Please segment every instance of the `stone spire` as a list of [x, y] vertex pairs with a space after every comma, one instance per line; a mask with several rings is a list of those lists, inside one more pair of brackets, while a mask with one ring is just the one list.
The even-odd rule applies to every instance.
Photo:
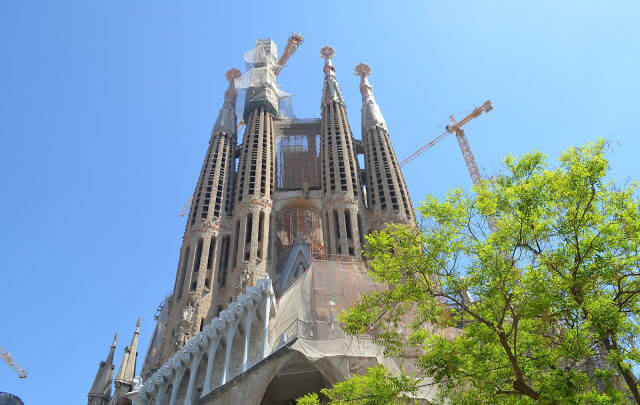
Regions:
[[115, 379], [115, 384], [121, 383], [130, 384], [133, 379], [135, 372], [137, 356], [137, 347], [141, 321], [141, 318], [138, 319], [131, 344], [125, 347], [123, 359]]
[[225, 232], [225, 222], [232, 212], [233, 204], [235, 169], [235, 155], [237, 144], [237, 119], [235, 110], [238, 82], [240, 71], [234, 68], [227, 71], [225, 75], [229, 85], [225, 93], [222, 107], [214, 124], [208, 147], [194, 192], [190, 211], [180, 253], [180, 257], [166, 323], [162, 330], [160, 356], [145, 359], [144, 370], [152, 370], [185, 344], [188, 339], [200, 330], [206, 319], [210, 317], [209, 310], [218, 296], [216, 284], [223, 284], [227, 266], [224, 261], [228, 253], [230, 236]]
[[371, 69], [367, 64], [361, 63], [355, 67], [355, 74], [361, 76], [360, 91], [362, 95], [362, 105], [361, 116], [363, 133], [374, 125], [380, 125], [386, 128], [386, 123], [382, 115], [379, 107], [373, 95], [373, 91], [367, 77], [371, 73]]
[[368, 65], [361, 63], [355, 67], [355, 74], [361, 76], [360, 90], [362, 95], [362, 134], [366, 166], [365, 172], [368, 207], [372, 212], [370, 224], [372, 229], [380, 229], [388, 222], [415, 224], [415, 217], [405, 181], [402, 175], [397, 157], [391, 144], [387, 126], [373, 95], [373, 91], [367, 77], [371, 73], [371, 69]]
[[335, 101], [344, 104], [343, 98], [335, 76], [335, 69], [332, 63], [331, 58], [335, 57], [335, 52], [333, 48], [329, 46], [326, 46], [321, 49], [320, 54], [325, 60], [325, 64], [323, 70], [325, 74], [322, 97], [322, 105]]
[[232, 68], [225, 73], [225, 78], [229, 81], [229, 85], [225, 93], [223, 106], [219, 111], [218, 116], [213, 129], [212, 134], [222, 131], [226, 131], [227, 133], [235, 135], [236, 131], [237, 119], [235, 111], [235, 105], [237, 93], [235, 85], [235, 80], [241, 77], [241, 73], [238, 69]]
[[107, 405], [111, 397], [111, 389], [113, 377], [114, 366], [113, 361], [118, 334], [116, 333], [106, 359], [106, 361], [101, 361], [95, 378], [88, 396], [88, 405]]
[[322, 211], [324, 227], [324, 237], [326, 250], [330, 255], [360, 256], [363, 241], [362, 200], [362, 191], [360, 183], [360, 175], [353, 137], [348, 120], [345, 105], [335, 75], [335, 71], [331, 59], [335, 53], [331, 47], [326, 46], [320, 51], [325, 60], [324, 70], [325, 76], [323, 88], [321, 108], [321, 169]]
[[115, 391], [110, 403], [113, 405], [124, 403], [120, 398], [125, 398], [125, 394], [131, 390], [133, 378], [134, 378], [137, 358], [137, 347], [141, 321], [141, 318], [138, 318], [135, 331], [130, 345], [125, 347], [122, 361], [114, 382], [115, 387]]

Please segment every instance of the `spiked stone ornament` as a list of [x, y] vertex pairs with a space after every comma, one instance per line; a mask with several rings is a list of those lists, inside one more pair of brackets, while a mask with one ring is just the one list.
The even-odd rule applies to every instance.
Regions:
[[320, 54], [325, 60], [325, 64], [324, 71], [326, 75], [328, 69], [333, 70], [333, 66], [331, 60], [331, 58], [335, 57], [335, 51], [332, 47], [327, 45], [322, 48], [321, 47]]
[[361, 78], [364, 78], [371, 74], [371, 70], [370, 66], [364, 63], [359, 63], [355, 68], [355, 73], [353, 74], [361, 76]]

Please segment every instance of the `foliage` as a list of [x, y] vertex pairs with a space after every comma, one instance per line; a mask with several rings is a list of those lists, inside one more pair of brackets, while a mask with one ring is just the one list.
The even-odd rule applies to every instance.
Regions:
[[367, 257], [371, 276], [385, 288], [362, 297], [352, 309], [341, 316], [348, 334], [372, 333], [389, 355], [400, 356], [418, 350], [420, 377], [430, 377], [439, 385], [442, 397], [454, 403], [613, 403], [640, 402], [636, 376], [640, 353], [637, 347], [640, 286], [640, 205], [635, 184], [620, 188], [607, 179], [609, 169], [603, 140], [578, 148], [572, 148], [561, 155], [558, 168], [548, 169], [545, 156], [539, 152], [505, 159], [506, 172], [474, 188], [474, 196], [453, 189], [443, 202], [429, 195], [419, 209], [426, 222], [420, 229], [394, 224], [368, 237]]
[[[331, 388], [320, 391], [330, 404], [335, 405], [349, 404], [360, 405], [374, 405], [403, 404], [408, 402], [400, 402], [399, 398], [405, 398], [405, 394], [415, 392], [416, 388], [416, 384], [415, 380], [406, 376], [395, 377], [381, 365], [369, 368], [367, 373], [363, 375], [356, 375], [349, 379], [335, 385]], [[320, 404], [320, 400], [317, 394], [312, 393], [296, 400], [297, 405], [309, 405]]]

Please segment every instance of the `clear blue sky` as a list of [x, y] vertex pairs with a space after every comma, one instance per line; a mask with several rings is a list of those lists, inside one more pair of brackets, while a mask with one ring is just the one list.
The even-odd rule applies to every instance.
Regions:
[[[320, 47], [328, 43], [336, 49], [335, 64], [355, 136], [360, 137], [360, 96], [353, 66], [364, 60], [374, 69], [370, 79], [400, 158], [438, 134], [436, 126], [453, 113], [458, 117], [491, 98], [496, 109], [468, 124], [467, 134], [479, 164], [487, 174], [496, 173], [506, 153], [521, 154], [536, 149], [555, 157], [564, 149], [603, 137], [612, 141], [611, 163], [616, 180], [638, 179], [639, 132], [637, 128], [640, 51], [640, 3], [591, 1], [362, 1], [283, 2], [161, 1], [52, 1], [0, 0], [0, 98], [1, 274], [0, 341], [31, 374], [21, 382], [9, 368], [0, 363], [0, 390], [20, 395], [28, 404], [82, 404], [115, 330], [121, 333], [116, 356], [119, 362], [139, 315], [143, 318], [140, 351], [142, 358], [152, 331], [154, 310], [173, 284], [185, 219], [177, 216], [192, 192], [226, 85], [223, 72], [232, 67], [244, 68], [242, 56], [261, 37], [272, 37], [282, 50], [291, 31], [300, 31], [307, 39], [278, 78], [284, 90], [295, 94], [294, 107], [298, 117], [318, 117], [323, 73]], [[470, 180], [454, 137], [442, 142], [406, 167], [405, 174], [415, 203], [429, 193], [442, 196], [452, 187], [470, 188]]]

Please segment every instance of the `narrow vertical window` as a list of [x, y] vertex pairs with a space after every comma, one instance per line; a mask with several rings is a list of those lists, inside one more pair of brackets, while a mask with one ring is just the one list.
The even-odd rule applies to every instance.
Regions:
[[239, 239], [240, 227], [240, 223], [239, 219], [236, 223], [234, 239], [233, 252], [233, 259], [231, 263], [232, 266], [235, 266], [237, 263], [237, 254], [239, 247]]
[[352, 233], [351, 220], [350, 213], [348, 209], [347, 208], [344, 212], [345, 217], [346, 235], [348, 240], [351, 240], [352, 238]]
[[258, 233], [258, 249], [257, 254], [259, 259], [263, 259], [262, 251], [263, 253], [263, 246], [262, 248], [263, 242], [264, 222], [265, 216], [264, 212], [261, 211], [259, 216]]
[[200, 263], [202, 255], [203, 239], [199, 239], [197, 245], [195, 258], [193, 268], [193, 273], [194, 273], [198, 272], [200, 267]]
[[221, 260], [218, 261], [218, 283], [220, 287], [224, 287], [225, 285], [228, 262], [229, 252], [229, 236], [225, 236], [222, 241], [221, 250]]
[[245, 231], [245, 240], [244, 259], [245, 261], [249, 260], [251, 252], [252, 227], [253, 226], [252, 221], [253, 215], [250, 213], [247, 215]]
[[334, 209], [333, 213], [334, 219], [335, 234], [336, 248], [336, 253], [341, 255], [342, 251], [341, 241], [340, 234], [340, 225], [338, 215], [338, 211]]
[[362, 220], [361, 215], [357, 215], [357, 220], [359, 237], [360, 243], [362, 248], [364, 248], [364, 242], [365, 244], [363, 228], [362, 224]]
[[208, 256], [207, 261], [207, 269], [211, 269], [212, 268], [214, 253], [215, 255], [215, 251], [217, 240], [215, 236], [212, 236], [210, 240]]
[[325, 231], [326, 231], [325, 235], [327, 243], [327, 250], [330, 255], [332, 253], [331, 248], [331, 242], [330, 237], [331, 239], [330, 230], [329, 214], [325, 213]]
[[183, 256], [182, 268], [179, 273], [179, 280], [176, 286], [178, 295], [177, 298], [179, 301], [182, 297], [182, 292], [185, 276], [187, 270], [188, 262], [190, 251], [190, 247], [187, 247], [185, 251], [184, 258]]
[[215, 236], [212, 236], [209, 242], [209, 245], [207, 261], [207, 276], [205, 279], [205, 287], [210, 289], [211, 284], [211, 280], [213, 280], [214, 275], [213, 268], [214, 256], [216, 251], [217, 239]]

